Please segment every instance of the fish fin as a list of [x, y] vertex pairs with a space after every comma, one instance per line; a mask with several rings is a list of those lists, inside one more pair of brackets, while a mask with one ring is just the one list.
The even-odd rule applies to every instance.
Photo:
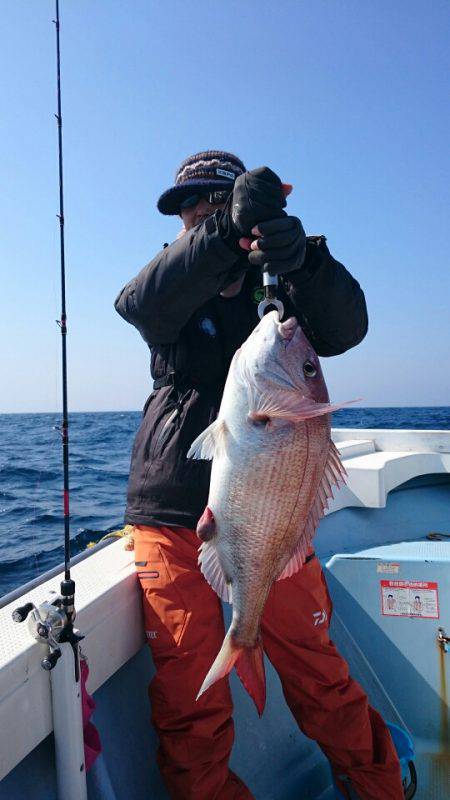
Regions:
[[278, 580], [290, 577], [301, 569], [304, 563], [318, 524], [328, 506], [329, 499], [333, 497], [333, 486], [339, 487], [345, 483], [346, 472], [337, 449], [331, 440], [327, 460], [322, 478], [317, 491], [315, 499], [312, 505], [303, 531], [292, 555], [277, 579]]
[[[346, 482], [347, 473], [341, 459], [340, 454], [333, 441], [330, 441], [330, 445], [328, 458], [325, 470], [325, 474], [332, 485], [341, 486]], [[330, 470], [332, 465], [334, 467], [334, 471]]]
[[217, 531], [213, 512], [207, 505], [197, 524], [196, 531], [199, 538], [203, 541], [208, 541], [215, 536]]
[[278, 418], [285, 419], [292, 422], [300, 422], [306, 419], [330, 413], [347, 405], [356, 401], [348, 401], [340, 403], [318, 403], [311, 399], [303, 397], [297, 392], [290, 389], [278, 389], [266, 394], [261, 395], [256, 402], [251, 403], [249, 419], [257, 419], [261, 417]]
[[244, 687], [254, 702], [260, 717], [265, 707], [266, 697], [266, 687], [263, 648], [261, 642], [251, 648], [244, 648], [241, 652], [235, 664], [236, 671]]
[[217, 549], [212, 541], [204, 541], [200, 547], [198, 561], [201, 571], [207, 581], [221, 599], [232, 604], [232, 588], [231, 583], [227, 582], [221, 565], [219, 559]]
[[223, 452], [225, 446], [226, 436], [228, 429], [225, 420], [221, 420], [217, 419], [202, 432], [194, 441], [191, 445], [187, 454], [187, 458], [209, 460]]
[[276, 580], [281, 580], [290, 577], [301, 569], [306, 559], [307, 553], [310, 548], [311, 540], [308, 534], [305, 535], [306, 525], [300, 539], [297, 544], [293, 553], [282, 571]]
[[217, 681], [229, 674], [242, 652], [242, 648], [234, 644], [231, 635], [231, 629], [229, 629], [223, 641], [221, 648], [204, 680], [196, 698], [198, 700], [201, 695], [211, 686]]
[[207, 689], [219, 680], [229, 674], [234, 666], [244, 687], [254, 701], [260, 717], [265, 706], [266, 692], [264, 662], [262, 644], [258, 643], [255, 647], [247, 648], [240, 647], [233, 642], [230, 629], [227, 633], [217, 656], [204, 680], [197, 696], [197, 700]]

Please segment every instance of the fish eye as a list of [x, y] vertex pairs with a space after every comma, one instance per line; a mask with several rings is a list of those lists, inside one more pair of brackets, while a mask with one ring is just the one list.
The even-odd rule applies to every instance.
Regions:
[[317, 375], [317, 370], [313, 363], [311, 361], [307, 360], [303, 365], [303, 370], [306, 377], [313, 377]]

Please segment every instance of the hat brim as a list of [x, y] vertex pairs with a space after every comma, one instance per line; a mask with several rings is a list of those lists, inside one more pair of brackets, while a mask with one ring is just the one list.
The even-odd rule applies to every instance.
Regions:
[[196, 188], [200, 189], [211, 188], [211, 190], [220, 190], [227, 189], [232, 190], [234, 185], [234, 181], [225, 179], [223, 180], [212, 180], [208, 178], [202, 179], [198, 178], [184, 181], [182, 184], [173, 187], [165, 191], [160, 197], [157, 203], [157, 207], [160, 212], [165, 215], [178, 215], [180, 210], [180, 203], [189, 196], [195, 193]]

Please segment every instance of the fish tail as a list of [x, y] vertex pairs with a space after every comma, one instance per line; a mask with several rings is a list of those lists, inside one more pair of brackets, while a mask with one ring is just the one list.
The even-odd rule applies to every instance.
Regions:
[[263, 650], [261, 641], [253, 647], [249, 648], [243, 648], [239, 657], [235, 665], [236, 671], [244, 687], [255, 703], [259, 716], [261, 716], [265, 707], [266, 697], [266, 687]]
[[211, 686], [218, 680], [229, 674], [234, 666], [244, 687], [253, 700], [261, 717], [265, 705], [266, 691], [263, 649], [261, 642], [253, 647], [242, 647], [233, 642], [230, 629], [225, 636], [222, 646], [203, 683], [198, 694], [197, 699]]
[[201, 695], [212, 685], [217, 681], [229, 674], [241, 654], [243, 649], [234, 643], [231, 636], [231, 629], [229, 629], [224, 639], [220, 650], [204, 680], [196, 699], [198, 700]]

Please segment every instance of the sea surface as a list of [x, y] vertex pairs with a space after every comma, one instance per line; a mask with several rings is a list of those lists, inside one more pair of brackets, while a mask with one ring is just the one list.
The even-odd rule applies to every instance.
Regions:
[[[61, 422], [61, 414], [0, 414], [0, 597], [63, 561], [62, 466], [61, 438], [58, 428]], [[139, 412], [71, 413], [69, 426], [70, 444], [70, 480], [71, 552], [75, 555], [86, 547], [89, 542], [98, 541], [106, 532], [122, 527], [131, 447], [141, 416]], [[450, 429], [450, 407], [404, 408], [357, 408], [340, 410], [333, 415], [333, 427]]]

